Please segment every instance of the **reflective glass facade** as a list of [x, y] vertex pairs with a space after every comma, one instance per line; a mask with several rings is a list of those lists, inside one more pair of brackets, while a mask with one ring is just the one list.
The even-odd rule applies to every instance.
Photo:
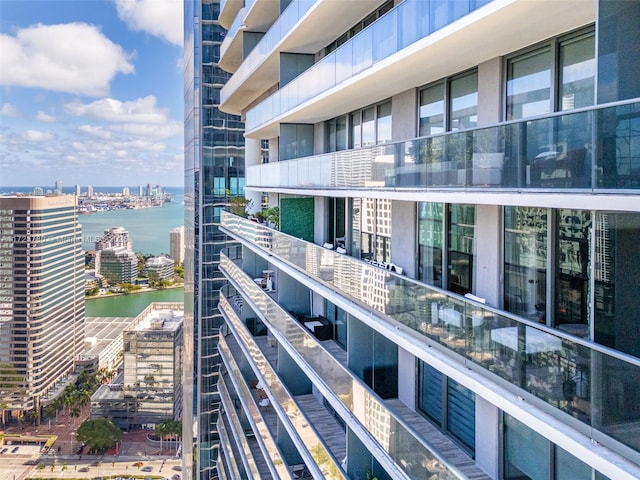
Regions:
[[220, 90], [230, 76], [218, 67], [221, 44], [225, 36], [225, 30], [218, 22], [220, 3], [216, 0], [198, 0], [185, 3], [185, 215], [187, 254], [185, 262], [185, 303], [193, 304], [193, 311], [185, 313], [185, 337], [193, 334], [193, 416], [198, 424], [194, 447], [196, 451], [195, 478], [206, 480], [217, 478], [216, 463], [219, 445], [217, 427], [219, 396], [217, 389], [218, 371], [220, 360], [217, 350], [218, 330], [223, 320], [218, 310], [218, 293], [224, 281], [217, 267], [220, 250], [228, 245], [229, 239], [218, 230], [221, 210], [232, 196], [244, 195], [244, 127], [238, 116], [227, 114], [219, 110]]

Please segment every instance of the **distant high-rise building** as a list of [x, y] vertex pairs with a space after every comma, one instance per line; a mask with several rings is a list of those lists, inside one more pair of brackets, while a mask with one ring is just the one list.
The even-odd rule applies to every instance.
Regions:
[[130, 196], [130, 191], [129, 187], [123, 187], [122, 192], [123, 196], [127, 197]]
[[142, 197], [143, 195], [143, 189], [142, 185], [139, 185], [138, 188], [138, 197]]
[[[197, 274], [215, 265], [229, 283], [216, 289], [206, 276], [194, 278], [196, 347], [203, 346], [194, 362], [205, 384], [198, 386], [199, 467], [205, 464], [216, 425], [220, 434], [217, 465], [220, 478], [408, 479], [640, 479], [640, 0], [501, 0], [257, 1], [203, 1], [200, 22], [185, 14], [185, 190], [185, 199], [193, 198], [193, 241]], [[275, 228], [241, 217], [215, 201], [234, 156], [222, 143], [207, 149], [209, 119], [224, 125], [209, 103], [245, 119], [246, 198], [279, 207]], [[218, 248], [208, 227], [219, 218], [218, 230], [239, 242], [239, 248]], [[198, 315], [215, 302], [225, 322]], [[208, 389], [216, 373], [212, 351], [221, 359], [217, 388]], [[221, 399], [215, 424], [205, 406]], [[207, 31], [211, 16], [230, 31]], [[228, 81], [198, 57], [232, 73]], [[264, 140], [269, 143], [268, 163], [264, 163]], [[191, 316], [185, 311], [185, 343]], [[219, 50], [211, 41], [225, 36]], [[201, 2], [187, 1], [187, 12]], [[211, 478], [198, 469], [198, 480]]]
[[61, 392], [60, 383], [72, 381], [73, 377], [68, 377], [74, 370], [75, 360], [83, 353], [85, 309], [84, 298], [84, 259], [81, 230], [76, 211], [77, 201], [75, 196], [51, 197], [37, 196], [0, 196], [0, 365], [0, 401], [4, 414], [12, 415], [27, 411], [37, 411], [55, 400], [55, 392]]
[[147, 197], [151, 197], [153, 193], [153, 189], [151, 184], [149, 183], [146, 188], [146, 195]]
[[[224, 85], [231, 76], [219, 66], [220, 54], [230, 21], [223, 26], [218, 20], [221, 5], [235, 6], [241, 2], [223, 2], [219, 0], [190, 0], [185, 2], [185, 46], [184, 51], [185, 113], [185, 343], [194, 347], [185, 349], [185, 370], [194, 376], [185, 387], [184, 430], [185, 452], [191, 452], [192, 431], [197, 428], [195, 443], [197, 480], [212, 480], [219, 477], [216, 469], [219, 441], [218, 432], [219, 392], [216, 386], [220, 357], [217, 351], [218, 329], [223, 320], [218, 307], [218, 296], [210, 293], [219, 291], [226, 281], [218, 268], [220, 251], [234, 242], [219, 229], [220, 211], [233, 197], [244, 196], [245, 170], [244, 124], [240, 116], [223, 112], [219, 107]], [[190, 455], [185, 455], [185, 480], [191, 480]], [[260, 33], [251, 33], [252, 38], [247, 40], [247, 53], [249, 42], [256, 42]], [[279, 2], [255, 2], [267, 5], [274, 5]], [[188, 400], [195, 395], [195, 401]], [[189, 410], [195, 405], [195, 412]]]
[[54, 193], [58, 195], [61, 195], [63, 190], [62, 183], [62, 181], [61, 180], [57, 180], [55, 183], [55, 189]]
[[76, 196], [80, 196], [81, 192], [81, 186], [78, 184], [76, 184], [75, 187], [75, 194]]
[[44, 195], [44, 192], [42, 187], [35, 187], [33, 191], [33, 195], [36, 196], [40, 196]]
[[185, 230], [184, 226], [180, 226], [175, 228], [170, 231], [170, 257], [179, 265], [184, 264], [185, 246]]
[[94, 194], [94, 191], [92, 186], [88, 186], [87, 189], [87, 197], [89, 198], [93, 198]]
[[125, 247], [110, 247], [95, 253], [99, 259], [99, 273], [107, 280], [110, 285], [116, 285], [126, 283], [134, 283], [138, 273], [138, 260], [135, 253], [129, 250]]

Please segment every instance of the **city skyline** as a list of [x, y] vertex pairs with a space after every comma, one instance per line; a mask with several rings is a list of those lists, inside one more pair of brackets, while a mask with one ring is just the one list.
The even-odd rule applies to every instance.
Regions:
[[179, 94], [182, 74], [182, 2], [170, 0], [160, 2], [147, 0], [78, 2], [62, 1], [18, 1], [1, 0], [0, 43], [3, 53], [0, 63], [0, 168], [3, 172], [0, 187], [30, 185], [47, 187], [61, 178], [65, 186], [95, 184], [96, 171], [100, 172], [100, 184], [105, 185], [146, 185], [148, 177], [163, 185], [181, 186], [182, 155], [182, 98]]

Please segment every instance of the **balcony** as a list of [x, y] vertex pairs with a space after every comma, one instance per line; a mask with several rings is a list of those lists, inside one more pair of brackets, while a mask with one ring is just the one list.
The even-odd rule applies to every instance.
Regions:
[[[227, 375], [223, 375], [219, 383], [221, 402], [227, 415], [228, 426], [227, 431], [230, 432], [238, 449], [242, 455], [242, 461], [245, 466], [245, 470], [251, 473], [252, 478], [267, 478], [269, 471], [265, 460], [259, 453], [259, 447], [252, 430], [245, 430], [241, 424], [239, 417], [236, 413], [237, 408], [236, 403], [239, 399], [237, 394]], [[254, 456], [254, 451], [257, 456]]]
[[309, 53], [314, 54], [350, 28], [356, 22], [378, 6], [384, 0], [367, 1], [341, 2], [339, 15], [335, 15], [335, 2], [331, 0], [293, 0], [279, 16], [277, 7], [279, 2], [257, 0], [246, 3], [244, 23], [249, 31], [266, 32], [264, 36], [243, 62], [221, 91], [221, 109], [230, 113], [239, 114], [264, 92], [279, 81], [279, 52]]
[[[335, 438], [337, 425], [331, 430], [321, 427], [309, 419], [306, 412], [301, 409], [297, 402], [297, 398], [293, 397], [284, 386], [274, 368], [277, 362], [277, 351], [267, 344], [267, 338], [263, 336], [254, 338], [234, 311], [223, 289], [220, 299], [220, 308], [234, 337], [226, 337], [226, 342], [234, 359], [246, 357], [258, 371], [258, 382], [264, 384], [264, 390], [269, 392], [268, 399], [282, 409], [281, 422], [289, 425], [290, 436], [298, 446], [298, 450], [307, 454], [308, 465], [313, 464], [315, 472], [323, 478], [344, 480], [345, 476], [336, 458], [342, 458], [346, 455], [344, 437], [344, 433], [340, 430], [339, 435], [343, 440], [343, 448], [332, 452], [327, 448], [327, 444], [320, 435], [325, 434]], [[333, 419], [326, 419], [321, 425], [330, 427]], [[315, 410], [324, 410], [316, 401]], [[314, 426], [322, 431], [314, 431]]]
[[226, 36], [220, 46], [220, 52], [219, 67], [228, 72], [234, 72], [242, 62], [243, 56], [243, 32], [246, 27], [244, 23], [245, 9], [241, 8], [227, 32]]
[[636, 126], [640, 120], [640, 103], [636, 101], [496, 125], [352, 150], [348, 150], [247, 167], [247, 188], [312, 190], [317, 189], [350, 189], [399, 191], [404, 190], [502, 190], [506, 189], [538, 191], [595, 190], [628, 190], [637, 192], [640, 188], [640, 131]]
[[[274, 266], [300, 272], [311, 286], [323, 286], [369, 311], [376, 312], [383, 324], [390, 320], [409, 329], [417, 339], [428, 339], [480, 367], [479, 372], [491, 374], [575, 419], [592, 438], [615, 447], [614, 440], [636, 451], [640, 451], [640, 404], [636, 401], [640, 396], [640, 360], [593, 343], [469, 300], [460, 296], [416, 281], [271, 229], [251, 221], [223, 212], [221, 228], [244, 245], [270, 260]], [[269, 304], [269, 320], [278, 306]], [[236, 269], [232, 272], [240, 278], [244, 275]], [[220, 263], [225, 267], [229, 261]]]
[[271, 432], [272, 431], [259, 407], [255, 397], [246, 382], [238, 364], [232, 354], [229, 348], [224, 336], [220, 336], [219, 346], [220, 354], [227, 369], [228, 374], [223, 376], [223, 380], [232, 384], [234, 389], [237, 394], [243, 409], [251, 426], [255, 440], [257, 440], [262, 455], [267, 463], [268, 468], [274, 478], [293, 478], [286, 465], [282, 461], [283, 455], [278, 447], [275, 439]]
[[224, 28], [228, 30], [230, 25], [240, 10], [243, 6], [243, 0], [220, 0], [220, 7], [219, 5], [220, 12], [218, 18], [220, 25]]
[[[272, 138], [278, 135], [277, 123], [315, 123], [378, 101], [406, 90], [476, 66], [490, 58], [498, 57], [595, 21], [595, 3], [546, 1], [532, 3], [527, 0], [509, 2], [480, 0], [471, 2], [455, 1], [455, 8], [447, 8], [447, 3], [410, 1], [403, 2], [279, 90], [246, 112], [246, 136], [257, 138]], [[521, 29], [522, 24], [536, 25], [535, 29]], [[273, 77], [271, 85], [278, 79]]]
[[220, 267], [238, 290], [253, 306], [276, 339], [300, 365], [304, 364], [319, 377], [314, 382], [328, 398], [339, 401], [339, 405], [332, 406], [344, 409], [343, 418], [356, 419], [358, 424], [349, 419], [349, 425], [361, 439], [371, 437], [376, 440], [374, 448], [390, 459], [385, 463], [378, 457], [389, 471], [403, 478], [423, 478], [426, 467], [433, 478], [448, 479], [464, 477], [460, 470], [442, 457], [432, 446], [398, 415], [394, 412], [358, 378], [329, 353], [315, 337], [269, 296], [246, 274], [222, 252]]

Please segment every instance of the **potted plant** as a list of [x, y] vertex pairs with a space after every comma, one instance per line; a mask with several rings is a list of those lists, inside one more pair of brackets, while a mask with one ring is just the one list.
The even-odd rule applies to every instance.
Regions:
[[279, 228], [280, 219], [280, 215], [279, 206], [269, 207], [264, 211], [265, 217], [268, 223], [275, 228]]

